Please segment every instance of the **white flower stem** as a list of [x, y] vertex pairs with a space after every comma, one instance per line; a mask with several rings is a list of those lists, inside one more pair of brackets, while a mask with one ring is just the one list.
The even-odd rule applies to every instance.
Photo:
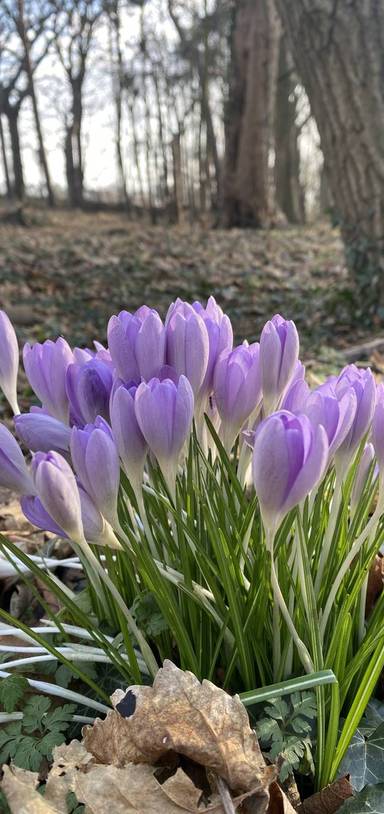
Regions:
[[135, 622], [132, 615], [126, 605], [115, 585], [85, 540], [80, 544], [85, 555], [91, 566], [97, 572], [101, 579], [107, 587], [127, 621], [128, 627], [131, 632], [136, 639], [139, 646], [145, 662], [153, 678], [158, 670], [158, 666], [151, 649]]
[[[304, 643], [299, 636], [288, 609], [279, 584], [275, 566], [273, 552], [274, 532], [266, 531], [266, 536], [267, 548], [271, 555], [271, 581], [273, 592], [274, 603], [273, 622], [273, 628], [274, 640], [273, 644], [274, 670], [274, 678], [278, 677], [281, 657], [280, 644], [280, 634], [279, 627], [277, 623], [278, 616], [275, 607], [280, 611], [298, 651], [299, 657], [303, 665], [305, 670], [309, 673], [314, 671], [314, 667], [309, 653]], [[276, 644], [275, 635], [278, 631], [277, 639], [278, 645]]]
[[340, 471], [336, 471], [336, 476], [331, 510], [327, 527], [324, 537], [314, 586], [316, 595], [320, 592], [324, 571], [330, 552], [332, 541], [336, 526], [337, 519], [342, 499], [342, 490], [343, 478]]

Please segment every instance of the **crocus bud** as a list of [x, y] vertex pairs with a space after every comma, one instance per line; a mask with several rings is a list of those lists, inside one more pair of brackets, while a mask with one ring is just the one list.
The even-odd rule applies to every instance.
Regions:
[[345, 439], [351, 427], [355, 416], [357, 403], [355, 392], [349, 388], [339, 400], [334, 396], [315, 391], [308, 397], [301, 411], [308, 416], [314, 426], [321, 424], [326, 430], [329, 448], [328, 453], [328, 463], [332, 458]]
[[217, 304], [212, 295], [208, 300], [205, 308], [197, 301], [192, 304], [192, 308], [196, 311], [203, 320], [207, 329], [209, 342], [209, 352], [207, 369], [204, 380], [202, 384], [202, 391], [208, 395], [212, 392], [213, 384], [213, 377], [215, 365], [220, 355], [224, 351], [231, 351], [233, 346], [233, 332], [231, 323], [229, 317], [223, 313], [222, 309]]
[[376, 396], [376, 404], [372, 424], [372, 429], [371, 433], [372, 441], [378, 464], [381, 472], [384, 470], [384, 384], [377, 385]]
[[311, 392], [307, 383], [304, 378], [300, 378], [293, 381], [289, 386], [281, 402], [281, 409], [291, 412], [302, 412], [305, 404]]
[[79, 426], [92, 423], [98, 415], [109, 421], [109, 402], [113, 381], [113, 376], [109, 365], [97, 359], [92, 359], [84, 364], [80, 363], [75, 363], [68, 366], [66, 374], [66, 390], [70, 405], [70, 413], [73, 423]]
[[255, 435], [252, 466], [254, 486], [258, 497], [264, 526], [271, 533], [275, 532], [285, 515], [305, 498], [317, 484], [324, 472], [328, 456], [328, 446], [326, 432], [322, 426], [313, 427], [308, 417], [303, 415], [296, 416], [286, 411], [280, 411], [265, 419], [259, 426]]
[[91, 498], [99, 511], [113, 526], [117, 524], [117, 504], [120, 476], [119, 460], [111, 429], [102, 418], [98, 417], [93, 424], [86, 425], [84, 429], [72, 428], [70, 448], [73, 465], [81, 485]]
[[225, 448], [230, 452], [236, 437], [249, 417], [253, 414], [261, 402], [261, 384], [259, 358], [259, 344], [255, 343], [249, 346], [242, 345], [229, 352], [224, 352], [217, 361], [214, 374], [214, 394], [216, 405], [222, 421], [222, 435]]
[[38, 343], [32, 346], [27, 343], [24, 347], [23, 354], [24, 368], [29, 381], [34, 391], [42, 403], [44, 409], [50, 414], [59, 420], [67, 424], [69, 420], [69, 407], [65, 384], [67, 367], [73, 362], [73, 354], [68, 344], [62, 337], [55, 341], [47, 340], [42, 344]]
[[0, 424], [0, 486], [11, 489], [20, 494], [35, 494], [36, 491], [32, 477], [28, 469], [21, 450], [17, 442], [14, 437], [4, 425]]
[[36, 527], [54, 534], [63, 538], [68, 538], [68, 536], [64, 530], [56, 523], [44, 507], [39, 497], [30, 495], [26, 496], [23, 496], [20, 501], [22, 510], [26, 518]]
[[[362, 454], [356, 470], [354, 481], [352, 489], [350, 502], [352, 515], [355, 513], [362, 494], [366, 486], [369, 473], [371, 467], [375, 456], [375, 451], [372, 443], [367, 443]], [[376, 479], [378, 473], [374, 471], [373, 474], [373, 478]]]
[[35, 452], [39, 451], [46, 452], [50, 450], [65, 452], [69, 450], [70, 436], [71, 432], [69, 427], [62, 422], [51, 416], [39, 408], [32, 408], [30, 412], [16, 416], [14, 420], [17, 435], [29, 450]]
[[135, 394], [135, 412], [140, 429], [150, 449], [157, 459], [169, 486], [173, 491], [180, 453], [188, 437], [191, 427], [194, 408], [194, 400], [192, 388], [187, 378], [181, 375], [177, 385], [172, 381], [168, 379], [161, 381], [155, 378], [146, 383], [140, 384]]
[[126, 386], [120, 381], [115, 384], [111, 397], [110, 410], [112, 431], [122, 464], [135, 492], [141, 488], [146, 457], [148, 450], [148, 445], [141, 431], [135, 412], [135, 395], [137, 390], [135, 386]]
[[260, 340], [260, 360], [263, 398], [264, 414], [268, 414], [276, 408], [295, 374], [299, 351], [299, 340], [297, 330], [294, 322], [286, 320], [277, 314], [264, 326]]
[[166, 321], [167, 339], [167, 362], [176, 370], [177, 374], [186, 376], [190, 382], [194, 395], [196, 406], [198, 405], [207, 372], [209, 359], [209, 339], [207, 327], [202, 318], [190, 304], [177, 301], [169, 310]]
[[120, 550], [121, 546], [111, 526], [102, 515], [84, 489], [80, 485], [79, 490], [81, 506], [82, 519], [85, 538], [88, 542]]
[[16, 334], [12, 324], [5, 312], [0, 310], [0, 387], [11, 407], [14, 414], [18, 414], [19, 410], [17, 398], [17, 381], [19, 361], [19, 352]]
[[165, 329], [159, 314], [145, 305], [132, 314], [126, 311], [121, 311], [118, 316], [112, 316], [108, 325], [108, 343], [111, 356], [119, 377], [126, 383], [138, 382], [142, 379], [147, 380], [158, 374], [159, 369], [165, 364]]
[[32, 463], [32, 468], [36, 490], [43, 507], [57, 526], [61, 529], [75, 542], [84, 543], [84, 534], [81, 513], [81, 506], [78, 488], [74, 474], [71, 468], [64, 458], [58, 452], [51, 452], [45, 453], [39, 452], [34, 455]]
[[353, 390], [356, 398], [356, 409], [350, 429], [336, 453], [335, 462], [338, 470], [346, 473], [348, 465], [350, 461], [370, 427], [375, 409], [376, 397], [376, 384], [372, 372], [368, 369], [359, 369], [354, 365], [348, 365], [341, 373], [335, 385], [335, 393], [340, 400], [346, 392]]

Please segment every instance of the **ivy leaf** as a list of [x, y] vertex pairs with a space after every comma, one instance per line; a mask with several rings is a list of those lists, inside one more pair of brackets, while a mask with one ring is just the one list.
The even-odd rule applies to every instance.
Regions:
[[359, 726], [359, 731], [365, 736], [370, 736], [384, 720], [384, 704], [377, 699], [373, 698], [368, 704], [365, 711], [364, 716]]
[[22, 675], [12, 674], [5, 678], [0, 680], [0, 705], [2, 705], [7, 713], [14, 712], [29, 686], [27, 681]]
[[342, 806], [338, 810], [338, 814], [382, 814], [384, 811], [384, 783], [383, 783], [372, 786], [368, 786], [361, 791], [356, 796], [345, 801]]
[[358, 791], [362, 790], [365, 786], [378, 784], [384, 782], [384, 723], [382, 723], [375, 730], [370, 737], [365, 738], [359, 729], [357, 730], [353, 738], [340, 767], [340, 776], [350, 774], [350, 781], [354, 789]]

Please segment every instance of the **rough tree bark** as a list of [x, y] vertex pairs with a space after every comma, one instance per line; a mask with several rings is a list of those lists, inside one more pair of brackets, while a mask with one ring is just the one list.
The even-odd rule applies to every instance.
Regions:
[[69, 78], [72, 95], [70, 121], [66, 128], [65, 145], [65, 154], [66, 172], [69, 200], [71, 206], [76, 207], [82, 207], [84, 191], [83, 184], [84, 178], [82, 148], [82, 125], [83, 115], [82, 92], [85, 71], [81, 70], [75, 75], [72, 74]]
[[277, 85], [275, 121], [275, 175], [276, 203], [290, 223], [303, 223], [305, 219], [304, 194], [300, 181], [300, 153], [298, 141], [299, 131], [296, 120], [296, 103], [294, 94], [297, 83], [297, 78], [293, 71], [292, 60], [288, 51], [285, 37], [283, 36], [280, 43], [279, 67]]
[[226, 145], [224, 191], [224, 210], [226, 226], [249, 226], [260, 227], [268, 225], [274, 209], [274, 197], [270, 182], [269, 155], [273, 137], [273, 128], [280, 31], [279, 21], [273, 0], [237, 0], [233, 6], [232, 54], [229, 98], [226, 113]]
[[8, 198], [12, 198], [12, 190], [9, 169], [8, 164], [8, 160], [5, 141], [4, 130], [1, 116], [0, 112], [0, 140], [2, 159], [5, 180], [6, 186], [6, 193]]
[[380, 0], [278, 0], [279, 10], [290, 41], [290, 47], [300, 76], [306, 89], [320, 135], [327, 177], [345, 242], [348, 266], [357, 284], [364, 310], [376, 310], [383, 317], [384, 310], [384, 3]]
[[17, 200], [23, 201], [25, 196], [25, 187], [23, 166], [19, 132], [19, 121], [20, 105], [13, 106], [8, 105], [5, 112], [7, 118], [11, 144], [13, 171], [13, 193]]

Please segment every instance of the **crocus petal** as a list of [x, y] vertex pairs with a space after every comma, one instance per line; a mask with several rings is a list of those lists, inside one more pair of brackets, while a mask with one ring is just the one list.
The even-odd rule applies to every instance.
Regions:
[[15, 415], [19, 412], [17, 397], [17, 381], [19, 362], [19, 351], [17, 337], [13, 326], [6, 313], [0, 310], [0, 386]]

